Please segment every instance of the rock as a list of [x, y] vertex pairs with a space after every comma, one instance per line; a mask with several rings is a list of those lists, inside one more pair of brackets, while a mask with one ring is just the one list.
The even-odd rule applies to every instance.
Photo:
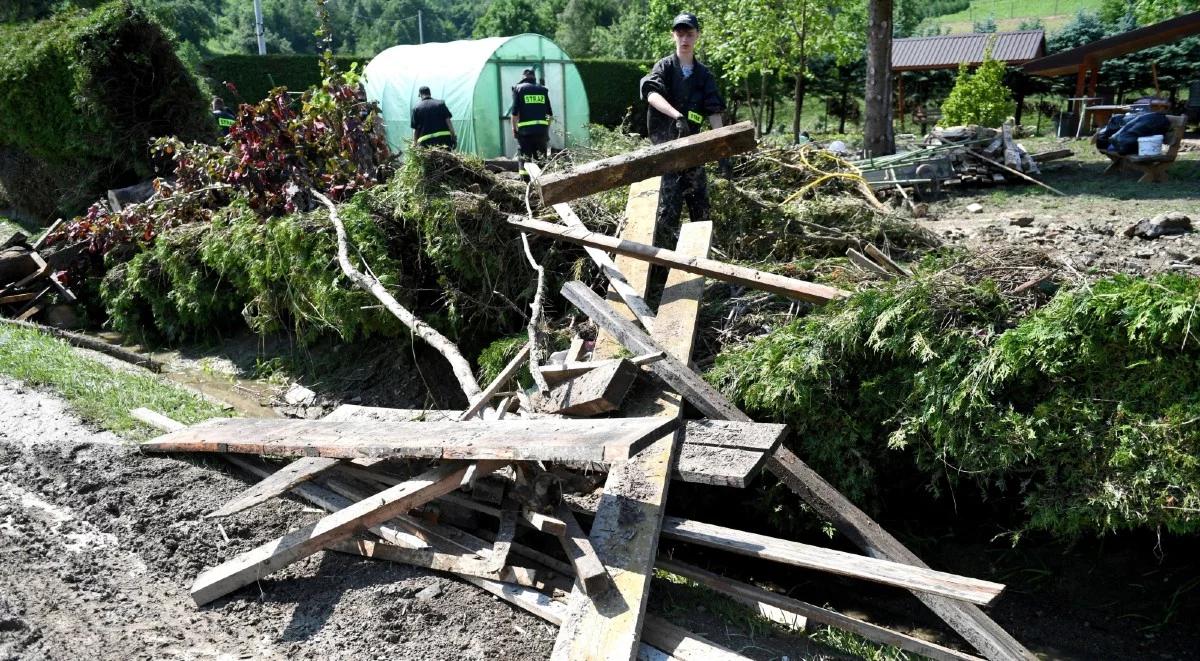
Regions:
[[429, 601], [439, 596], [442, 591], [440, 584], [435, 583], [416, 593], [415, 598], [420, 601]]
[[1185, 214], [1178, 212], [1171, 212], [1160, 214], [1150, 219], [1143, 219], [1126, 229], [1124, 233], [1127, 238], [1137, 237], [1150, 240], [1163, 236], [1182, 234], [1192, 231], [1190, 218]]
[[1019, 227], [1028, 227], [1032, 225], [1034, 221], [1034, 217], [1033, 214], [1026, 212], [1018, 212], [1010, 217], [1009, 224]]
[[971, 203], [965, 208], [969, 213], [976, 214], [983, 212], [983, 206], [978, 203]]
[[299, 384], [295, 384], [284, 394], [284, 401], [290, 405], [307, 405], [313, 403], [317, 396], [315, 392]]

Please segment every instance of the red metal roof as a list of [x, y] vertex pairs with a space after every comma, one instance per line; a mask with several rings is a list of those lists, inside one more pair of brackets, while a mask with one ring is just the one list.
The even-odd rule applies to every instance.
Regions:
[[993, 38], [992, 57], [997, 60], [1011, 64], [1021, 64], [1043, 56], [1045, 52], [1044, 30], [1027, 30], [1023, 31], [960, 34], [894, 39], [892, 45], [892, 71], [902, 71], [956, 68], [963, 62], [973, 66], [983, 62], [985, 48]]

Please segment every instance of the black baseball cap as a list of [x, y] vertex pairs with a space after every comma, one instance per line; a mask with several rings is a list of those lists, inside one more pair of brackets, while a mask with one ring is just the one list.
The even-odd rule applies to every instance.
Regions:
[[698, 19], [695, 14], [684, 12], [676, 16], [672, 25], [672, 30], [682, 25], [690, 27], [697, 30], [701, 30]]
[[527, 68], [523, 70], [522, 75], [526, 77], [531, 77], [536, 75], [534, 68]]

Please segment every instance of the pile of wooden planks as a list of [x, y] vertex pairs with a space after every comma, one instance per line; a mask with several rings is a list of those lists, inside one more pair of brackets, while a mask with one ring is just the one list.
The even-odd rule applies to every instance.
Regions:
[[[619, 241], [601, 241], [583, 228], [559, 191], [551, 203], [565, 226], [514, 219], [513, 227], [584, 244], [611, 284], [606, 301], [581, 282], [568, 282], [560, 293], [601, 329], [598, 337], [580, 337], [545, 364], [529, 364], [547, 383], [544, 391], [511, 385], [531, 352], [526, 347], [465, 411], [424, 411], [342, 406], [322, 420], [218, 420], [186, 428], [142, 409], [135, 414], [169, 433], [142, 446], [148, 452], [215, 452], [263, 479], [209, 517], [227, 517], [289, 492], [329, 512], [320, 520], [205, 570], [190, 590], [198, 606], [225, 596], [322, 549], [446, 571], [559, 627], [553, 659], [737, 659], [743, 656], [645, 611], [651, 578], [656, 568], [686, 577], [792, 627], [811, 620], [936, 659], [969, 659], [969, 654], [893, 631], [658, 555], [660, 538], [911, 590], [990, 659], [1031, 659], [1031, 655], [978, 609], [998, 597], [1003, 585], [929, 569], [783, 446], [786, 426], [754, 422], [689, 367], [706, 277], [737, 278], [741, 284], [817, 302], [845, 295], [838, 290], [757, 272], [746, 273], [707, 258], [713, 227], [707, 222], [686, 223], [673, 251], [653, 247], [658, 178], [632, 182], [626, 224]], [[744, 488], [766, 467], [863, 549], [864, 555], [848, 553], [665, 515], [672, 480]], [[608, 169], [602, 164], [580, 168], [581, 182], [559, 174], [554, 190], [591, 192], [624, 183], [630, 171], [644, 177], [646, 168], [623, 158]], [[645, 303], [650, 263], [669, 267], [665, 289], [655, 311]], [[713, 155], [738, 148], [746, 127], [734, 126], [704, 143]], [[654, 169], [671, 165], [671, 149], [651, 153]], [[259, 457], [294, 457], [283, 469], [271, 470]], [[702, 419], [684, 419], [684, 402], [702, 413]], [[698, 153], [685, 143], [680, 151], [694, 161]]]
[[45, 237], [31, 245], [24, 234], [16, 233], [0, 245], [0, 316], [22, 321], [28, 320], [44, 310], [56, 296], [65, 302], [74, 303], [77, 298], [63, 282], [55, 268], [54, 260], [47, 260], [39, 251]]

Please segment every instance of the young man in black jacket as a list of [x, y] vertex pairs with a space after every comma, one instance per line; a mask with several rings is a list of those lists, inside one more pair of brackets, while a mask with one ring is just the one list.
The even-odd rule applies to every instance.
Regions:
[[[725, 104], [718, 91], [715, 79], [707, 67], [695, 58], [695, 48], [700, 35], [699, 21], [693, 13], [681, 13], [673, 20], [672, 35], [676, 47], [675, 53], [658, 61], [650, 73], [640, 80], [640, 96], [650, 104], [647, 116], [649, 136], [654, 145], [700, 132], [705, 118], [714, 129], [722, 127]], [[687, 204], [691, 221], [703, 221], [707, 219], [709, 207], [705, 169], [701, 166], [663, 175], [661, 183], [655, 244], [674, 249], [683, 203]]]

